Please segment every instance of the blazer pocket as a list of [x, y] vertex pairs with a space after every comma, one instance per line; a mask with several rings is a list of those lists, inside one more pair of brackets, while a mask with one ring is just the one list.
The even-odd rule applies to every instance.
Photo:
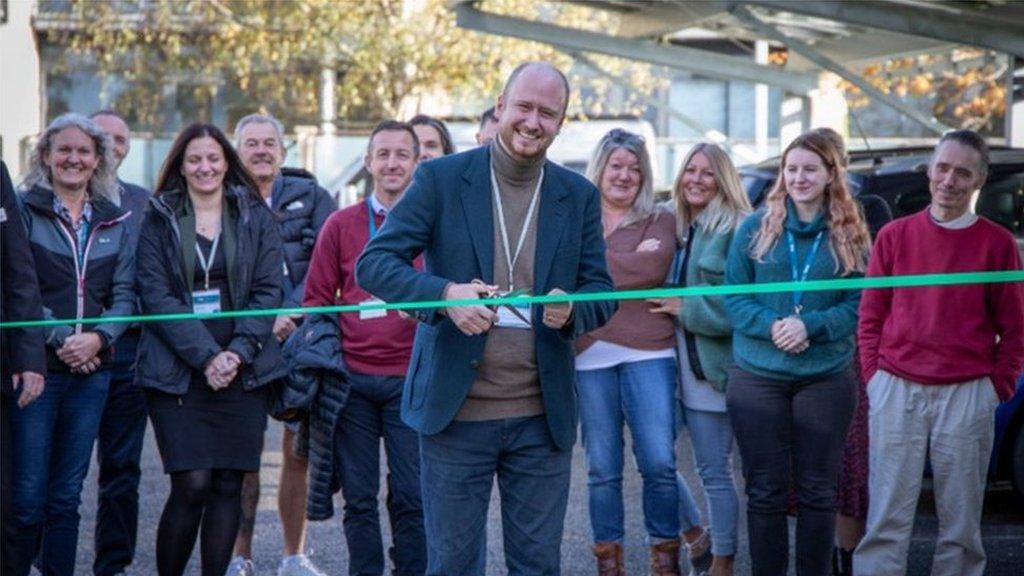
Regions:
[[421, 324], [418, 329], [407, 373], [408, 387], [408, 404], [413, 409], [418, 409], [422, 407], [425, 401], [426, 389], [429, 384], [430, 376], [434, 362], [433, 355], [436, 339], [436, 331], [430, 327]]

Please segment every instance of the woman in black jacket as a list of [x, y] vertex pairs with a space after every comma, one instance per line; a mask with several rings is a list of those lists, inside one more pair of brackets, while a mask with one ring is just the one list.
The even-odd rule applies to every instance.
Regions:
[[125, 221], [129, 216], [111, 201], [116, 195], [110, 140], [94, 122], [78, 114], [66, 114], [56, 118], [42, 134], [31, 156], [29, 172], [23, 183], [19, 201], [20, 216], [28, 236], [45, 319], [67, 319], [68, 323], [44, 328], [47, 378], [40, 395], [31, 403], [11, 410], [14, 469], [12, 500], [14, 557], [4, 557], [15, 576], [28, 574], [33, 556], [42, 574], [71, 575], [74, 571], [78, 535], [81, 492], [109, 387], [111, 350], [127, 325], [107, 322], [81, 323], [80, 319], [129, 315], [132, 310], [132, 253]]
[[[183, 574], [201, 525], [202, 574], [222, 576], [228, 564], [239, 521], [240, 495], [243, 473], [258, 470], [267, 418], [267, 383], [284, 375], [279, 346], [272, 334], [273, 315], [255, 317], [190, 319], [144, 323], [138, 353], [137, 380], [146, 390], [147, 404], [166, 473], [171, 475], [171, 492], [162, 515], [157, 534], [157, 570], [162, 576]], [[253, 182], [222, 132], [213, 125], [194, 124], [179, 134], [162, 169], [152, 201], [143, 223], [137, 251], [137, 286], [144, 314], [199, 313], [279, 307], [281, 300], [282, 266], [281, 244], [276, 225]]]

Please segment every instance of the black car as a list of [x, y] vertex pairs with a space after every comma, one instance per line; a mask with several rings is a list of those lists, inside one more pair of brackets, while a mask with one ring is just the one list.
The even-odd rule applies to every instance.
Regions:
[[[892, 218], [906, 216], [924, 209], [931, 202], [926, 173], [933, 148], [900, 148], [851, 153], [848, 177], [854, 195], [861, 203], [872, 234]], [[1005, 227], [1014, 234], [1024, 255], [1024, 148], [991, 147], [989, 175], [976, 200], [974, 211]], [[995, 439], [989, 467], [989, 476], [992, 481], [1011, 480], [1020, 504], [1024, 507], [1024, 375], [1018, 381], [1014, 396], [997, 408], [994, 421]], [[771, 189], [778, 174], [780, 158], [776, 157], [755, 165], [746, 166], [739, 169], [744, 187], [753, 206], [758, 207]]]

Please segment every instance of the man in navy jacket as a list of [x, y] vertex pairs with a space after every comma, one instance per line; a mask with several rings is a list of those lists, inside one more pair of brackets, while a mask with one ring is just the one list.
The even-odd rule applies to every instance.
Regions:
[[[428, 551], [428, 574], [462, 575], [484, 573], [487, 505], [495, 473], [502, 499], [506, 561], [510, 574], [557, 574], [577, 417], [572, 338], [602, 326], [616, 310], [613, 302], [577, 302], [519, 308], [474, 306], [413, 311], [419, 323], [402, 400], [402, 419], [421, 434], [421, 478]], [[596, 292], [613, 289], [605, 263], [598, 191], [584, 178], [545, 159], [545, 153], [562, 125], [569, 95], [568, 81], [560, 71], [545, 63], [527, 63], [514, 70], [497, 102], [498, 136], [491, 145], [421, 164], [408, 191], [360, 258], [356, 272], [360, 286], [386, 302], [475, 299], [513, 290], [536, 294]], [[411, 262], [422, 252], [427, 271], [416, 271]]]

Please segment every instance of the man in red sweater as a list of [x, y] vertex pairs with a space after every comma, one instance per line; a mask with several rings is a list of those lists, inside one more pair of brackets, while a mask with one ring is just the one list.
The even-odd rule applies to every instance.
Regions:
[[[856, 575], [903, 575], [926, 455], [931, 459], [939, 531], [932, 567], [932, 575], [981, 576], [986, 562], [979, 531], [987, 469], [993, 441], [993, 413], [999, 402], [1009, 398], [1024, 364], [1024, 286], [1013, 283], [865, 290], [861, 299], [858, 341], [870, 405], [869, 430], [870, 445], [869, 508], [866, 534], [854, 554]], [[942, 136], [928, 169], [932, 202], [925, 211], [892, 222], [881, 230], [870, 258], [867, 276], [882, 276], [1008, 270], [1021, 270], [1021, 260], [1011, 233], [969, 211], [972, 197], [987, 179], [988, 149], [980, 134], [963, 129]]]
[[[391, 558], [395, 574], [424, 574], [426, 557], [420, 488], [418, 434], [400, 420], [400, 407], [403, 384], [410, 359], [416, 323], [393, 311], [373, 310], [340, 316], [342, 352], [348, 370], [349, 398], [339, 418], [334, 441], [335, 468], [340, 471], [341, 486], [345, 501], [343, 523], [350, 557], [349, 574], [384, 574], [385, 567], [377, 499], [379, 488], [379, 444], [383, 437], [389, 470], [387, 506], [392, 528]], [[419, 144], [411, 124], [384, 120], [373, 129], [364, 162], [373, 179], [373, 193], [365, 201], [334, 213], [325, 223], [315, 247], [307, 277], [303, 306], [356, 304], [375, 300], [357, 285], [354, 267], [364, 247], [382, 226], [387, 215], [403, 195], [410, 182], [419, 156]], [[417, 259], [417, 268], [422, 269], [422, 259]]]

